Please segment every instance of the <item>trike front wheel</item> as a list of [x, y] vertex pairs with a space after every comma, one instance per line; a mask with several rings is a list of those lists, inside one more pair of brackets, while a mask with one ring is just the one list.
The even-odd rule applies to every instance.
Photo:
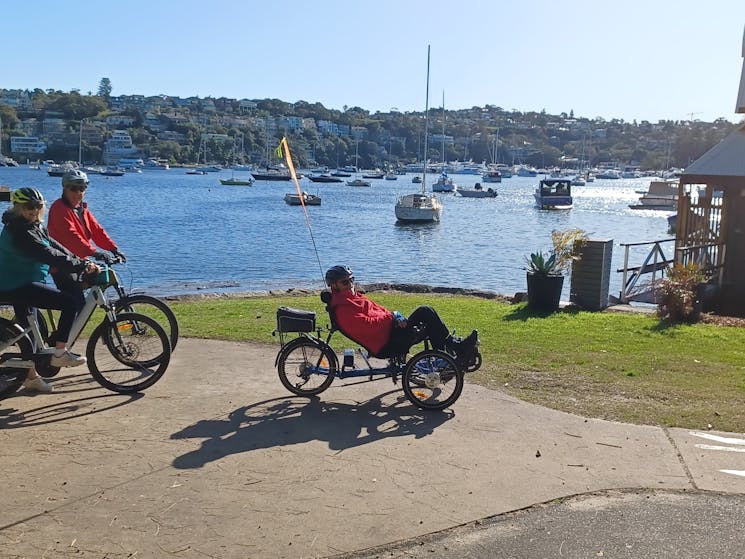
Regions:
[[337, 370], [337, 361], [334, 352], [325, 344], [316, 342], [308, 338], [300, 337], [286, 344], [280, 351], [277, 361], [277, 370], [282, 384], [291, 392], [297, 395], [304, 396], [316, 395], [324, 391], [331, 385]]
[[423, 409], [439, 410], [451, 406], [458, 398], [463, 390], [464, 382], [464, 375], [452, 357], [444, 352], [433, 350], [425, 350], [412, 357], [408, 362], [402, 378], [403, 390], [408, 399], [416, 406]]

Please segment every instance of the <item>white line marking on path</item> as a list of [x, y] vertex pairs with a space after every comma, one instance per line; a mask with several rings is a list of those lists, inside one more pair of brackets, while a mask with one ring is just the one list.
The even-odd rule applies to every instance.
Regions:
[[709, 450], [717, 450], [730, 452], [745, 453], [745, 448], [736, 448], [723, 446], [702, 444], [696, 444], [695, 447], [700, 449]]
[[691, 435], [721, 443], [727, 444], [740, 445], [745, 446], [745, 439], [718, 436], [710, 433], [694, 432], [688, 433]]

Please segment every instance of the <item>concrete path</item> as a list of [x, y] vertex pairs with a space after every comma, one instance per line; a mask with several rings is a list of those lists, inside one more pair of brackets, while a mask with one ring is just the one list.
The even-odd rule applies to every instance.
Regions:
[[[0, 459], [4, 480], [0, 513], [0, 557], [58, 557], [301, 558], [334, 556], [413, 556], [404, 546], [421, 547], [421, 537], [460, 538], [465, 529], [484, 534], [485, 524], [498, 525], [492, 517], [516, 510], [525, 515], [534, 510], [565, 506], [552, 500], [581, 495], [614, 500], [609, 507], [633, 494], [664, 501], [692, 493], [739, 502], [738, 514], [745, 514], [745, 436], [631, 425], [582, 418], [521, 402], [503, 394], [468, 383], [454, 408], [441, 412], [422, 412], [408, 403], [400, 389], [388, 380], [360, 384], [337, 381], [318, 398], [309, 400], [292, 396], [281, 386], [273, 363], [278, 346], [183, 339], [164, 378], [144, 393], [129, 398], [100, 389], [84, 368], [65, 370], [55, 381], [55, 394], [27, 396], [23, 392], [0, 402]], [[540, 557], [552, 555], [500, 554], [482, 545], [474, 535], [471, 552], [457, 557]], [[446, 556], [440, 540], [439, 555], [430, 550], [428, 557]]]

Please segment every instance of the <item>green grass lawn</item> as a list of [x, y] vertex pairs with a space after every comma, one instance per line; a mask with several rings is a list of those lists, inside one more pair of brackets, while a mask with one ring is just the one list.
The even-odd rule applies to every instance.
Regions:
[[[538, 316], [528, 311], [524, 304], [516, 305], [474, 297], [376, 292], [369, 296], [388, 308], [408, 314], [418, 305], [427, 304], [435, 307], [451, 329], [465, 335], [475, 328], [479, 330], [484, 364], [480, 370], [468, 376], [468, 380], [514, 395], [524, 400], [581, 415], [636, 423], [702, 429], [709, 428], [737, 432], [745, 432], [745, 329], [705, 324], [671, 326], [650, 315], [605, 312], [595, 313], [564, 310], [548, 316]], [[182, 336], [279, 344], [273, 336], [277, 306], [289, 306], [317, 311], [317, 325], [328, 325], [328, 317], [317, 295], [206, 299], [194, 302], [170, 302], [179, 319]], [[336, 349], [351, 345], [341, 334], [333, 339]]]

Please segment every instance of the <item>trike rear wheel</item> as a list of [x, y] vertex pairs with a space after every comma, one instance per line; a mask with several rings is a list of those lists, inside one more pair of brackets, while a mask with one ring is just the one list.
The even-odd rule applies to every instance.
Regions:
[[426, 350], [417, 354], [409, 360], [402, 378], [403, 390], [408, 399], [416, 406], [423, 409], [439, 410], [451, 406], [458, 398], [463, 390], [464, 382], [464, 375], [452, 357], [444, 352], [433, 350]]
[[337, 362], [335, 354], [327, 345], [318, 343], [308, 338], [300, 337], [286, 344], [280, 351], [277, 361], [277, 370], [282, 384], [291, 392], [297, 395], [304, 396], [316, 395], [327, 389], [331, 384], [337, 371]]

